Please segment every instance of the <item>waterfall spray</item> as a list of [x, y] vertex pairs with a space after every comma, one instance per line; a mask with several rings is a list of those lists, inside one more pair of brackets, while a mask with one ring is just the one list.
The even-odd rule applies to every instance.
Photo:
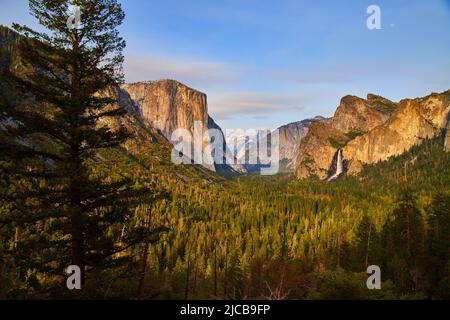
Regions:
[[337, 166], [336, 170], [335, 175], [338, 176], [343, 172], [343, 165], [342, 154], [342, 150], [340, 149], [338, 150], [337, 159]]
[[328, 182], [335, 179], [340, 176], [343, 172], [343, 167], [342, 150], [338, 148], [337, 155], [336, 165], [336, 169], [335, 173], [326, 181]]

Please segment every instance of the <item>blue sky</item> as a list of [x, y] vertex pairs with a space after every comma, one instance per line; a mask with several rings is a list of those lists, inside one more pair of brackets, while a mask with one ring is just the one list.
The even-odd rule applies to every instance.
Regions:
[[[343, 95], [352, 94], [364, 97], [369, 93], [379, 94], [396, 101], [406, 97], [416, 97], [450, 89], [450, 0], [395, 0], [385, 1], [347, 0], [343, 1], [309, 0], [262, 1], [258, 0], [177, 0], [167, 1], [121, 0], [127, 18], [120, 30], [127, 41], [125, 71], [127, 81], [151, 80], [163, 78], [175, 79], [208, 94], [209, 112], [223, 128], [270, 128], [317, 115], [331, 116]], [[9, 26], [12, 21], [37, 26], [28, 13], [27, 0], [0, 0], [0, 23]], [[381, 8], [382, 30], [370, 30], [366, 28], [367, 6], [375, 4]]]

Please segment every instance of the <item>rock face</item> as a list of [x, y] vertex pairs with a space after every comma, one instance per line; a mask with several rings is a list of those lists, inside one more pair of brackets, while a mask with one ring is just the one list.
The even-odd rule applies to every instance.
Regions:
[[[193, 133], [194, 121], [199, 121], [205, 130], [212, 128], [218, 130], [224, 136], [220, 128], [208, 114], [207, 99], [205, 94], [172, 80], [162, 80], [158, 81], [150, 81], [123, 85], [121, 88], [112, 88], [99, 94], [115, 97], [119, 105], [127, 109], [128, 114], [118, 121], [106, 120], [108, 125], [114, 127], [125, 126], [131, 131], [136, 133], [135, 142], [147, 140], [156, 141], [169, 141], [173, 131], [178, 128], [184, 128]], [[25, 39], [9, 28], [0, 26], [0, 69], [12, 69], [19, 73], [23, 67], [16, 51], [18, 42]], [[239, 165], [235, 165], [236, 171], [227, 165], [213, 164], [204, 166], [222, 174], [235, 174], [237, 170], [241, 171], [245, 170]], [[0, 90], [4, 90], [0, 80]], [[203, 143], [208, 144], [209, 140]]]
[[[14, 31], [4, 26], [0, 25], [0, 70], [8, 70], [19, 74], [23, 72], [24, 68], [20, 62], [20, 58], [17, 53], [17, 47], [20, 42], [25, 39]], [[0, 91], [5, 95], [6, 87], [3, 82], [4, 81], [0, 81]]]
[[398, 110], [389, 120], [362, 136], [356, 138], [348, 143], [343, 150], [344, 156], [349, 162], [348, 169], [350, 173], [359, 171], [361, 164], [365, 163], [370, 164], [385, 160], [392, 156], [398, 155], [408, 150], [414, 145], [420, 144], [424, 138], [431, 138], [439, 134], [446, 128], [448, 120], [447, 120], [450, 110], [450, 90], [442, 94], [432, 94], [426, 97], [418, 99], [408, 99], [400, 101]]
[[171, 80], [162, 80], [158, 81], [148, 81], [122, 85], [122, 87], [130, 96], [138, 106], [141, 111], [143, 118], [153, 125], [155, 128], [159, 129], [166, 138], [170, 139], [172, 132], [179, 128], [184, 128], [193, 132], [194, 128], [194, 121], [200, 121], [207, 129], [208, 121], [207, 98], [205, 94], [190, 88], [178, 82]]
[[287, 124], [282, 126], [278, 128], [279, 132], [279, 148], [280, 161], [287, 171], [295, 171], [295, 169], [298, 151], [301, 141], [306, 135], [310, 127], [311, 123], [325, 121], [326, 119], [320, 116], [318, 116], [312, 119], [308, 119]]
[[141, 111], [135, 102], [134, 102], [126, 91], [117, 87], [109, 89], [102, 93], [102, 95], [115, 98], [116, 102], [108, 107], [115, 110], [118, 106], [124, 108], [127, 112], [124, 116], [116, 118], [105, 117], [100, 119], [99, 124], [100, 126], [105, 124], [110, 128], [114, 130], [124, 127], [133, 134], [133, 138], [126, 141], [124, 145], [126, 148], [130, 145], [136, 146], [150, 142], [160, 142], [168, 143], [168, 140], [149, 123], [142, 117]]
[[9, 68], [12, 64], [13, 60], [15, 56], [15, 52], [19, 37], [17, 33], [10, 29], [0, 25], [0, 67]]
[[403, 153], [426, 138], [430, 138], [440, 133], [447, 125], [450, 110], [449, 101], [449, 91], [439, 94], [432, 94], [424, 98], [412, 99], [406, 99], [396, 103], [375, 95], [369, 94], [365, 100], [351, 95], [343, 98], [333, 118], [325, 122], [312, 124], [308, 133], [302, 141], [299, 150], [296, 173], [299, 178], [305, 178], [314, 174], [323, 179], [329, 176], [337, 150], [341, 149], [346, 166], [349, 173], [355, 173], [361, 170], [362, 164], [369, 164], [388, 159], [389, 157]]
[[322, 179], [327, 178], [330, 174], [330, 167], [337, 151], [356, 136], [366, 133], [387, 120], [397, 108], [394, 103], [386, 99], [373, 95], [368, 95], [367, 99], [363, 99], [355, 96], [345, 96], [341, 101], [333, 117], [324, 121], [312, 123], [307, 134], [302, 140], [299, 147], [296, 165], [296, 173], [299, 178], [305, 178], [315, 174]]
[[[173, 132], [178, 129], [187, 129], [194, 137], [194, 125], [197, 120], [200, 123], [204, 132], [209, 129], [216, 129], [220, 131], [224, 144], [224, 151], [226, 152], [226, 145], [223, 133], [220, 128], [208, 114], [207, 100], [207, 96], [203, 93], [188, 87], [174, 80], [161, 80], [157, 81], [147, 81], [122, 85], [122, 89], [127, 92], [138, 108], [143, 118], [159, 131], [170, 141]], [[235, 165], [233, 169], [225, 164], [204, 164], [208, 169], [220, 172], [225, 172], [230, 170], [245, 171], [241, 166]], [[203, 151], [210, 141], [203, 140]]]
[[449, 118], [446, 130], [446, 134], [444, 143], [444, 147], [445, 151], [450, 152], [450, 120]]
[[[216, 129], [219, 133], [222, 138], [223, 144], [223, 153], [224, 157], [223, 160], [223, 164], [215, 164], [214, 169], [219, 173], [225, 175], [229, 175], [234, 173], [229, 171], [230, 169], [235, 171], [239, 173], [246, 173], [247, 171], [244, 165], [239, 163], [236, 158], [228, 147], [226, 142], [226, 138], [220, 126], [208, 115], [208, 122], [207, 129]], [[229, 164], [231, 165], [226, 164], [226, 160], [227, 154], [229, 158], [234, 159], [234, 164]]]

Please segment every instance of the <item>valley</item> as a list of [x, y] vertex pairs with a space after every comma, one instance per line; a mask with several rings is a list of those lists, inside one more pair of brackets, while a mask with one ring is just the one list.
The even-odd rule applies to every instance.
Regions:
[[[190, 180], [188, 184], [174, 177], [166, 182], [172, 187], [173, 199], [168, 202], [155, 202], [151, 208], [153, 229], [163, 227], [167, 229], [150, 247], [143, 297], [153, 297], [167, 299], [257, 299], [273, 298], [296, 299], [331, 299], [343, 296], [354, 299], [420, 298], [426, 287], [425, 278], [422, 283], [406, 282], [402, 276], [409, 273], [407, 265], [391, 265], [392, 259], [412, 259], [396, 255], [403, 251], [400, 236], [397, 246], [382, 249], [391, 236], [388, 230], [394, 219], [400, 228], [405, 228], [396, 212], [405, 199], [403, 193], [407, 190], [410, 203], [420, 214], [421, 226], [430, 220], [438, 198], [443, 210], [449, 207], [449, 196], [439, 196], [439, 190], [449, 190], [449, 154], [442, 150], [442, 137], [427, 141], [407, 153], [376, 165], [365, 166], [359, 176], [346, 176], [327, 184], [317, 179], [297, 180], [293, 174], [270, 176], [251, 175], [228, 180], [218, 179], [206, 185], [204, 179]], [[134, 296], [138, 285], [139, 273], [128, 267], [126, 275], [114, 285], [121, 290], [114, 290], [114, 297]], [[365, 270], [368, 264], [383, 266], [383, 290], [379, 292], [365, 289]], [[420, 251], [414, 254], [414, 259], [424, 259], [435, 252], [427, 250], [430, 224], [426, 229], [419, 229], [421, 235], [416, 241]], [[95, 289], [98, 280], [104, 281], [107, 273], [94, 276], [91, 284]], [[372, 227], [371, 244], [366, 248], [368, 225]], [[137, 259], [141, 254], [141, 250], [127, 253]], [[126, 172], [138, 172], [132, 164]], [[423, 267], [423, 277], [429, 272]], [[405, 172], [405, 163], [411, 164]], [[116, 167], [126, 167], [119, 162]]]
[[[111, 12], [99, 11], [89, 19], [98, 36], [85, 32], [98, 47], [87, 48], [80, 44], [78, 30], [58, 30], [52, 45], [45, 36], [25, 37], [27, 29], [0, 27], [0, 284], [0, 299], [269, 299], [448, 299], [450, 292], [449, 262], [450, 194], [450, 90], [395, 102], [370, 92], [365, 98], [349, 95], [342, 97], [332, 117], [294, 118], [271, 132], [279, 134], [278, 174], [264, 176], [261, 163], [244, 163], [248, 150], [260, 148], [261, 142], [240, 132], [229, 133], [210, 115], [207, 94], [172, 79], [150, 80], [124, 83], [120, 73], [124, 44], [115, 29], [123, 20], [123, 11], [111, 0]], [[204, 163], [174, 148], [173, 133], [182, 128], [191, 136], [201, 136], [200, 146], [192, 143], [193, 148], [207, 149], [214, 139], [211, 129], [225, 142], [221, 151], [235, 161]], [[65, 269], [71, 265], [80, 266], [82, 290], [67, 290]], [[371, 290], [366, 286], [367, 268], [373, 264], [382, 270], [382, 290]], [[96, 22], [99, 17], [109, 21], [110, 33], [103, 34], [103, 27]], [[172, 156], [177, 154], [186, 161], [176, 165]], [[119, 51], [115, 59], [109, 60], [108, 51]], [[111, 42], [104, 52], [104, 36]], [[62, 31], [71, 36], [60, 39]], [[98, 55], [108, 63], [99, 63]]]

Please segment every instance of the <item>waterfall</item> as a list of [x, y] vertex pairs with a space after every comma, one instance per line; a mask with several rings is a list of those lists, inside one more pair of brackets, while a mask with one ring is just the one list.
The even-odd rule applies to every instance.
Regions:
[[326, 181], [328, 182], [337, 178], [343, 173], [343, 167], [342, 150], [338, 148], [337, 155], [336, 165], [336, 169], [335, 173]]
[[337, 161], [337, 168], [335, 174], [337, 176], [339, 176], [343, 171], [343, 165], [342, 154], [342, 150], [340, 149], [338, 150]]

